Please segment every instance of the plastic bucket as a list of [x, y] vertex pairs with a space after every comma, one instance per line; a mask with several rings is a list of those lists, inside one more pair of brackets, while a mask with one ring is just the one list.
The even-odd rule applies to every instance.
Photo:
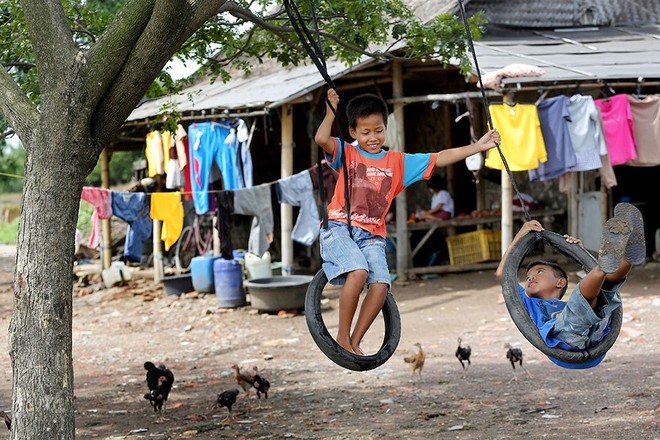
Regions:
[[271, 256], [267, 250], [262, 257], [252, 253], [245, 254], [245, 266], [247, 274], [247, 278], [250, 279], [267, 278], [272, 277]]
[[207, 293], [215, 293], [214, 274], [214, 261], [220, 258], [219, 256], [200, 256], [192, 258], [190, 265], [193, 286], [196, 291]]
[[238, 261], [233, 259], [227, 260], [220, 258], [213, 261], [213, 266], [215, 290], [216, 295], [219, 306], [225, 308], [240, 307], [246, 305], [246, 299], [243, 287], [242, 269]]

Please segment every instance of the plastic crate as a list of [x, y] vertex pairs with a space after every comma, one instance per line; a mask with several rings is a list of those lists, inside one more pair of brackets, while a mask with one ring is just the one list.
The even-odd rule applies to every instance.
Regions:
[[446, 239], [449, 253], [450, 263], [452, 265], [468, 264], [488, 261], [499, 260], [501, 257], [501, 231], [485, 230], [476, 231], [447, 237]]

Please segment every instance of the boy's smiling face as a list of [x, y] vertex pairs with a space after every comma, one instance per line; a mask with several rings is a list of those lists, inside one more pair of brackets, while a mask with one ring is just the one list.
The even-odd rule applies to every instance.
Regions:
[[525, 286], [525, 291], [529, 297], [544, 299], [560, 298], [562, 289], [566, 285], [567, 280], [561, 277], [557, 277], [550, 266], [540, 264], [532, 267], [527, 271]]
[[381, 151], [384, 143], [386, 132], [386, 125], [381, 114], [372, 114], [362, 118], [357, 118], [355, 122], [355, 128], [349, 128], [349, 132], [351, 136], [358, 141], [360, 148], [369, 153], [376, 154]]

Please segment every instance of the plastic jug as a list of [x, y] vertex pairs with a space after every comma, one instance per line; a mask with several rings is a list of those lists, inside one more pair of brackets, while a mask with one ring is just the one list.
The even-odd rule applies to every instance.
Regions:
[[117, 284], [131, 279], [132, 275], [131, 270], [126, 266], [124, 262], [118, 261], [114, 261], [110, 267], [102, 271], [102, 277], [106, 288], [109, 288]]
[[249, 253], [245, 254], [245, 265], [248, 279], [255, 279], [272, 277], [271, 256], [268, 251], [261, 257], [253, 253]]

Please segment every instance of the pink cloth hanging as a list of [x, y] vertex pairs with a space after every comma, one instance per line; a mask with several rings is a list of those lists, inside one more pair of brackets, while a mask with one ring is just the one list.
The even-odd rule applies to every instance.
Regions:
[[98, 247], [100, 234], [100, 219], [108, 219], [113, 215], [112, 208], [112, 202], [111, 191], [107, 189], [90, 187], [83, 187], [81, 195], [81, 199], [89, 203], [95, 208], [91, 218], [92, 224], [92, 230], [90, 234], [88, 245], [94, 249]]

